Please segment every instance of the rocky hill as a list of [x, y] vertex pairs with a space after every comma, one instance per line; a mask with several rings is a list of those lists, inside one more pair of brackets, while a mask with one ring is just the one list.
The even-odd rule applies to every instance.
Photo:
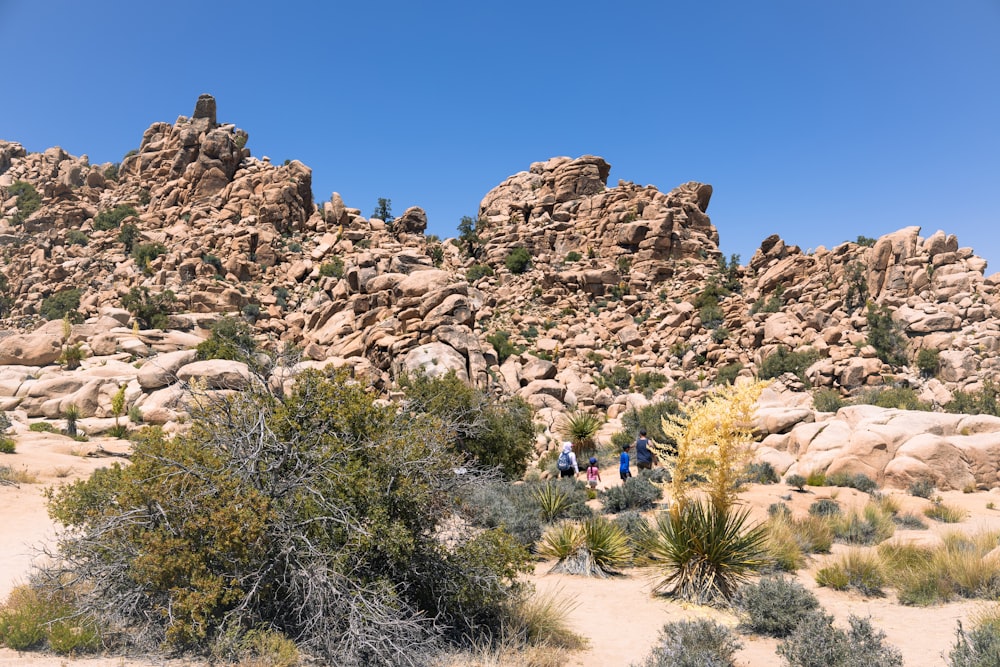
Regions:
[[[294, 160], [278, 166], [249, 154], [246, 131], [218, 122], [214, 98], [201, 96], [192, 116], [150, 125], [137, 149], [118, 164], [93, 165], [58, 148], [30, 154], [17, 143], [0, 141], [0, 298], [5, 324], [0, 343], [0, 407], [33, 418], [56, 418], [72, 403], [98, 428], [109, 423], [111, 397], [122, 382], [128, 385], [128, 404], [151, 422], [171, 423], [180, 391], [175, 378], [208, 377], [210, 386], [238, 386], [243, 371], [206, 362], [192, 370], [193, 348], [221, 313], [247, 317], [264, 347], [296, 346], [310, 363], [346, 365], [388, 394], [401, 370], [453, 371], [477, 385], [527, 398], [548, 426], [569, 409], [596, 411], [614, 420], [626, 409], [667, 395], [695, 397], [716, 382], [759, 372], [774, 355], [799, 354], [802, 376], [782, 375], [784, 386], [801, 392], [807, 384], [849, 395], [883, 384], [906, 384], [931, 404], [945, 405], [958, 390], [975, 392], [1000, 374], [1000, 304], [996, 276], [985, 277], [986, 262], [941, 230], [922, 237], [919, 227], [806, 253], [772, 235], [743, 267], [723, 257], [708, 213], [712, 186], [691, 181], [666, 192], [624, 181], [608, 187], [609, 164], [598, 156], [552, 158], [511, 176], [484, 196], [476, 220], [464, 220], [460, 237], [448, 242], [426, 236], [426, 214], [415, 206], [391, 221], [367, 218], [336, 194], [317, 204], [313, 199], [310, 168]], [[54, 365], [67, 345], [78, 343], [86, 358], [81, 368], [69, 372]], [[67, 309], [77, 322], [67, 336], [58, 318]]]

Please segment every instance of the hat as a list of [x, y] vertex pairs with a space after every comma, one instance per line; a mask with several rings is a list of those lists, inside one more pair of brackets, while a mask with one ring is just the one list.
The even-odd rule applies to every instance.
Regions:
[[596, 464], [597, 462], [597, 458], [595, 457], [590, 457], [589, 462], [592, 464]]
[[564, 442], [563, 443], [563, 452], [570, 452], [573, 446], [572, 442], [566, 441]]

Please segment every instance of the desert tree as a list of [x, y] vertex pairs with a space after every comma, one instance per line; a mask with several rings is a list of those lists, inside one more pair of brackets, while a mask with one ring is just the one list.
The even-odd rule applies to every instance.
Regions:
[[308, 652], [340, 665], [420, 665], [441, 641], [474, 639], [499, 628], [505, 605], [518, 591], [517, 576], [527, 568], [527, 553], [502, 530], [462, 530], [459, 499], [469, 486], [481, 483], [474, 472], [458, 473], [462, 460], [450, 445], [448, 428], [440, 417], [376, 401], [374, 395], [343, 372], [327, 374], [312, 371], [301, 374], [287, 395], [275, 395], [260, 377], [241, 393], [214, 393], [197, 386], [188, 400], [192, 414], [190, 431], [174, 436], [149, 428], [136, 441], [130, 465], [112, 467], [50, 493], [49, 513], [63, 527], [52, 564], [39, 575], [54, 585], [78, 584], [80, 610], [100, 619], [108, 637], [144, 648], [164, 647], [207, 652], [220, 638], [263, 628], [284, 634]]

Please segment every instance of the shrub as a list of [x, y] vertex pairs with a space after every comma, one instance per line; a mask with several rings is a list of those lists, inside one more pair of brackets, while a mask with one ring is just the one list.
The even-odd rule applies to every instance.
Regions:
[[23, 584], [14, 589], [0, 610], [0, 643], [12, 649], [19, 651], [46, 647], [61, 655], [93, 652], [100, 648], [100, 638], [95, 624], [89, 616], [77, 614], [69, 600], [72, 591], [47, 590]]
[[644, 515], [637, 511], [631, 510], [627, 510], [619, 513], [611, 520], [622, 529], [628, 539], [635, 553], [639, 553], [640, 549], [644, 551], [644, 547], [650, 539], [652, 534], [652, 528]]
[[471, 283], [473, 283], [484, 277], [494, 275], [494, 271], [489, 265], [476, 263], [472, 265], [466, 272], [466, 280]]
[[567, 263], [574, 263], [579, 261], [582, 259], [582, 255], [578, 252], [572, 251], [566, 254], [565, 261]]
[[861, 512], [855, 510], [833, 522], [833, 530], [837, 539], [850, 544], [859, 544], [866, 545], [877, 544], [887, 539], [893, 535], [895, 526], [891, 516], [872, 503], [868, 503]]
[[334, 257], [330, 261], [322, 263], [319, 270], [320, 276], [327, 277], [334, 277], [339, 279], [343, 277], [345, 268], [343, 260], [339, 257]]
[[122, 306], [130, 312], [143, 329], [165, 329], [168, 324], [168, 315], [172, 312], [177, 299], [171, 290], [166, 290], [152, 295], [146, 286], [132, 287], [128, 293], [121, 298]]
[[851, 474], [844, 472], [840, 472], [826, 476], [825, 485], [852, 488], [856, 489], [864, 493], [870, 493], [878, 488], [876, 482], [862, 473]]
[[[805, 564], [805, 557], [800, 539], [796, 533], [790, 511], [785, 504], [774, 504], [769, 509], [769, 519], [767, 523], [767, 551], [771, 567], [778, 571], [795, 572]], [[771, 513], [772, 508], [776, 511]]]
[[771, 464], [767, 462], [753, 462], [746, 467], [743, 478], [747, 483], [766, 484], [773, 484], [777, 483], [781, 480]]
[[5, 454], [11, 454], [15, 453], [16, 449], [16, 444], [13, 439], [3, 434], [0, 438], [0, 453]]
[[791, 634], [802, 617], [820, 608], [816, 596], [797, 582], [781, 576], [762, 577], [758, 582], [744, 585], [736, 592], [733, 602], [734, 607], [742, 613], [743, 618], [742, 627], [754, 633], [776, 637], [785, 637]]
[[287, 394], [279, 398], [255, 386], [194, 412], [191, 431], [173, 438], [151, 429], [134, 443], [130, 466], [99, 469], [90, 479], [55, 489], [48, 509], [55, 520], [71, 529], [58, 546], [73, 559], [62, 564], [93, 592], [87, 605], [136, 645], [204, 648], [228, 628], [270, 626], [330, 664], [420, 664], [447, 627], [450, 637], [475, 639], [498, 632], [503, 609], [519, 588], [515, 581], [528, 567], [525, 552], [502, 530], [450, 531], [447, 543], [438, 538], [445, 521], [459, 512], [461, 488], [482, 483], [473, 471], [457, 477], [454, 470], [462, 462], [452, 453], [441, 419], [400, 406], [379, 404], [366, 388], [341, 373], [329, 375], [306, 371]]
[[512, 273], [517, 274], [524, 273], [531, 262], [531, 255], [524, 247], [515, 247], [505, 259], [505, 267]]
[[808, 510], [810, 515], [823, 517], [834, 516], [838, 516], [842, 514], [841, 508], [835, 500], [827, 498], [823, 498], [816, 501], [811, 504]]
[[786, 476], [785, 483], [789, 486], [795, 487], [799, 492], [804, 492], [804, 488], [807, 484], [807, 479], [803, 476], [799, 474], [793, 474]]
[[139, 244], [134, 246], [131, 253], [136, 263], [144, 272], [149, 273], [150, 263], [168, 250], [162, 243], [147, 243], [145, 244]]
[[[739, 374], [743, 368], [743, 364], [736, 362], [724, 366], [719, 369], [716, 376], [715, 381], [716, 384], [733, 384]], [[723, 329], [718, 329], [715, 331], [720, 331]]]
[[824, 471], [818, 470], [812, 470], [806, 477], [806, 485], [817, 487], [826, 485], [826, 476]]
[[901, 325], [892, 319], [891, 312], [886, 305], [877, 306], [869, 302], [867, 313], [867, 321], [869, 330], [867, 338], [868, 344], [874, 348], [879, 359], [893, 366], [903, 366], [906, 362], [905, 350], [909, 342]]
[[88, 243], [88, 236], [82, 231], [73, 229], [68, 231], [65, 236], [67, 245], [75, 245], [86, 246]]
[[977, 619], [972, 630], [967, 632], [963, 628], [961, 621], [957, 623], [956, 640], [948, 656], [948, 667], [995, 667], [1000, 664], [1000, 620], [994, 614]]
[[8, 195], [17, 197], [16, 205], [18, 210], [12, 220], [13, 224], [18, 224], [22, 223], [41, 207], [41, 198], [36, 189], [30, 182], [17, 180], [13, 182], [7, 189]]
[[542, 520], [546, 522], [550, 522], [565, 514], [571, 505], [571, 497], [565, 488], [551, 482], [539, 486], [533, 490], [533, 496], [540, 509]]
[[67, 370], [73, 370], [79, 367], [86, 355], [81, 343], [69, 345], [65, 345], [63, 349], [58, 361], [65, 366]]
[[627, 367], [623, 366], [614, 366], [609, 370], [601, 375], [601, 379], [606, 386], [622, 389], [628, 388], [632, 379], [631, 373]]
[[924, 402], [920, 401], [917, 393], [914, 389], [907, 387], [884, 387], [867, 390], [857, 397], [856, 402], [860, 404], [868, 404], [886, 408], [893, 408], [907, 410], [929, 411], [932, 407]]
[[676, 621], [664, 625], [657, 642], [649, 656], [641, 663], [633, 664], [633, 667], [731, 667], [735, 665], [735, 653], [743, 646], [728, 627], [707, 618], [688, 621]]
[[598, 492], [605, 512], [616, 513], [631, 510], [645, 510], [652, 509], [657, 501], [662, 497], [662, 490], [657, 486], [653, 484], [644, 476], [639, 476], [631, 479], [628, 483], [609, 487]]
[[221, 359], [240, 361], [250, 364], [258, 352], [258, 347], [253, 330], [245, 320], [234, 317], [222, 317], [212, 324], [210, 337], [197, 346], [196, 351], [198, 360]]
[[[571, 650], [582, 649], [586, 644], [586, 640], [572, 630], [568, 621], [568, 615], [577, 605], [573, 598], [561, 595], [559, 591], [553, 591], [543, 594], [522, 594], [507, 607], [504, 620], [505, 635], [520, 638], [529, 645]], [[491, 664], [507, 664], [501, 660]]]
[[101, 211], [94, 219], [93, 226], [95, 230], [106, 231], [113, 229], [118, 228], [122, 221], [129, 217], [137, 217], [138, 213], [131, 205], [122, 204], [109, 211]]
[[850, 630], [845, 632], [833, 626], [833, 617], [819, 611], [807, 615], [786, 640], [779, 644], [777, 653], [787, 662], [789, 667], [903, 667], [902, 657], [898, 649], [884, 643], [885, 635], [871, 625], [870, 621], [853, 615], [849, 617]]
[[29, 431], [34, 432], [55, 432], [56, 430], [52, 424], [48, 422], [35, 422], [29, 425]]
[[526, 469], [528, 459], [533, 451], [534, 435], [531, 406], [520, 397], [496, 398], [463, 382], [453, 371], [435, 379], [420, 373], [402, 378], [400, 384], [412, 409], [431, 414], [443, 420], [452, 450], [471, 459], [480, 466], [499, 469], [508, 479], [520, 478]]
[[929, 527], [921, 518], [911, 513], [895, 514], [893, 520], [900, 528], [907, 529], [925, 530]]
[[72, 321], [82, 321], [82, 316], [76, 311], [80, 304], [81, 290], [76, 288], [69, 288], [55, 293], [45, 298], [42, 302], [39, 310], [40, 314], [48, 320], [62, 319], [68, 315]]
[[908, 490], [910, 495], [927, 499], [931, 498], [934, 494], [935, 488], [934, 483], [930, 480], [925, 478], [916, 480], [909, 485]]
[[486, 336], [487, 341], [492, 345], [497, 353], [499, 363], [501, 364], [512, 355], [519, 354], [524, 350], [518, 346], [515, 346], [510, 340], [510, 334], [504, 330], [499, 330]]
[[805, 375], [805, 371], [819, 358], [819, 354], [814, 350], [792, 351], [785, 347], [779, 347], [762, 361], [758, 369], [758, 376], [762, 379], [775, 378], [785, 373], [793, 373], [804, 383], [808, 384], [808, 380]]
[[140, 233], [137, 227], [131, 223], [126, 223], [121, 225], [118, 236], [118, 240], [122, 243], [127, 253], [131, 253], [135, 246], [136, 241], [140, 239]]
[[[720, 344], [729, 338], [730, 332], [728, 328], [724, 326], [719, 326], [712, 331], [711, 336], [712, 341]], [[733, 375], [733, 377], [742, 369], [742, 365], [737, 362], [723, 367], [724, 369], [728, 369], [732, 367], [737, 367], [737, 370], [733, 371], [731, 370], [727, 371], [727, 375]]]
[[836, 412], [841, 408], [847, 404], [842, 398], [837, 390], [831, 389], [818, 389], [813, 394], [813, 403], [816, 410], [822, 412]]
[[925, 377], [932, 377], [937, 374], [940, 367], [940, 358], [939, 351], [935, 349], [924, 348], [919, 351], [916, 358], [916, 366]]
[[995, 383], [990, 380], [984, 380], [981, 390], [977, 392], [966, 392], [960, 390], [953, 392], [953, 399], [943, 407], [949, 413], [974, 414], [986, 414], [1000, 417], [1000, 403], [997, 399], [1000, 391]]
[[636, 386], [647, 398], [652, 396], [658, 390], [666, 385], [668, 379], [666, 375], [653, 371], [651, 372], [640, 372], [635, 374], [633, 379]]
[[749, 526], [749, 509], [717, 508], [714, 504], [691, 502], [659, 518], [648, 552], [648, 558], [663, 576], [654, 590], [694, 602], [703, 603], [729, 599], [740, 584], [765, 564], [765, 550], [766, 530], [763, 525]]

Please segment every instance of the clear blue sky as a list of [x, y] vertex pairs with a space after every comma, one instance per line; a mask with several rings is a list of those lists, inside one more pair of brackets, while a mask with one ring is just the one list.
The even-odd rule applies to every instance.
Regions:
[[430, 233], [453, 237], [461, 215], [475, 215], [481, 196], [506, 177], [554, 155], [601, 154], [612, 166], [610, 185], [624, 179], [668, 190], [689, 179], [710, 183], [716, 190], [708, 212], [720, 232], [722, 251], [748, 260], [763, 239], [774, 232], [804, 250], [919, 224], [925, 237], [942, 228], [991, 262], [987, 274], [1000, 268], [1000, 0], [905, 0], [628, 2], [559, 1], [453, 2], [284, 2], [0, 0], [0, 138], [17, 141], [33, 152], [55, 145], [96, 162], [119, 161], [151, 123], [191, 114], [199, 93], [212, 93], [218, 101], [219, 119], [247, 130], [253, 155], [299, 159], [313, 169], [314, 194], [320, 201], [339, 191], [347, 204], [370, 215], [378, 197], [390, 197], [395, 214], [415, 204], [428, 211]]

